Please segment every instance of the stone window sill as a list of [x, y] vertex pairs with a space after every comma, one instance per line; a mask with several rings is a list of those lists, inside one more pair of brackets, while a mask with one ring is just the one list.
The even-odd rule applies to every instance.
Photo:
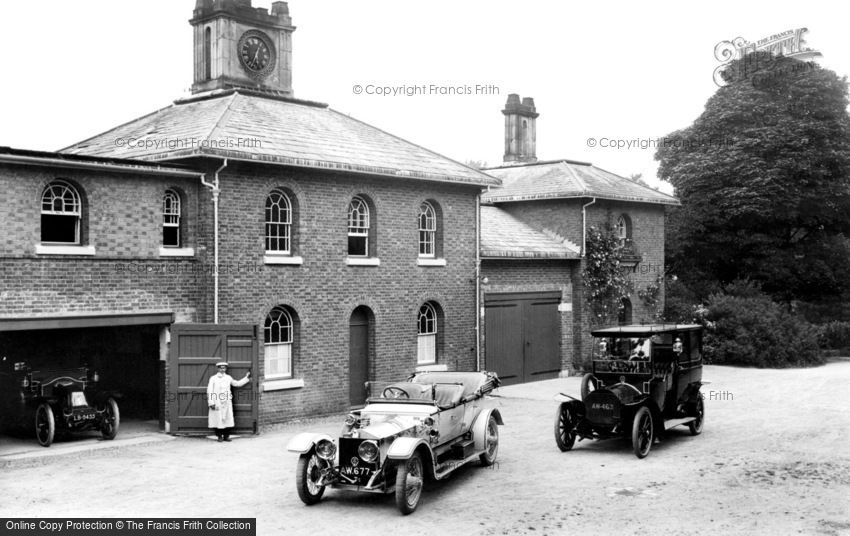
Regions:
[[347, 257], [346, 262], [347, 266], [380, 266], [380, 258], [365, 258], [351, 257]]
[[159, 255], [162, 257], [194, 257], [195, 253], [194, 248], [182, 248], [160, 247], [159, 250]]
[[264, 256], [263, 259], [264, 264], [269, 265], [303, 265], [303, 258], [299, 256], [295, 256], [275, 254], [267, 252]]
[[440, 258], [418, 258], [417, 261], [418, 266], [429, 267], [444, 267], [448, 265], [446, 259]]
[[279, 380], [267, 380], [262, 383], [262, 391], [265, 392], [296, 389], [302, 388], [306, 385], [303, 379], [281, 379]]
[[48, 255], [71, 256], [94, 256], [96, 251], [94, 246], [64, 245], [54, 245], [36, 244], [35, 249], [37, 255]]
[[417, 366], [415, 369], [416, 372], [446, 372], [448, 369], [446, 364], [439, 364], [433, 363], [435, 364], [425, 364]]

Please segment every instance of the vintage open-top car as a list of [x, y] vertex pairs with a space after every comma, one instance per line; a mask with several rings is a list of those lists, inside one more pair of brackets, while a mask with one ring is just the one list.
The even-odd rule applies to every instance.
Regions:
[[317, 504], [327, 486], [367, 492], [394, 493], [397, 506], [403, 514], [409, 514], [418, 507], [425, 478], [440, 480], [461, 466], [476, 459], [487, 467], [496, 461], [499, 441], [498, 425], [503, 424], [499, 410], [493, 407], [487, 396], [500, 383], [496, 374], [488, 372], [418, 372], [405, 382], [395, 383], [383, 389], [380, 397], [370, 397], [365, 407], [348, 415], [337, 443], [327, 434], [301, 433], [289, 442], [287, 449], [300, 454], [296, 476], [297, 491], [300, 499], [307, 505]]
[[33, 370], [24, 362], [9, 363], [4, 359], [0, 364], [0, 422], [5, 427], [28, 428], [34, 424], [36, 438], [42, 446], [49, 447], [57, 434], [94, 430], [100, 431], [104, 439], [112, 440], [117, 434], [120, 422], [120, 416], [115, 393], [96, 389], [99, 380], [97, 372], [90, 372], [87, 367], [63, 368]]
[[554, 397], [560, 403], [555, 416], [555, 437], [557, 446], [564, 452], [572, 449], [576, 439], [603, 439], [617, 437], [630, 437], [635, 455], [639, 458], [647, 457], [655, 439], [671, 427], [686, 424], [693, 435], [701, 434], [705, 413], [700, 387], [706, 382], [702, 382], [702, 327], [698, 325], [667, 325], [655, 324], [622, 326], [593, 331], [592, 370], [581, 379], [581, 401], [562, 393]]

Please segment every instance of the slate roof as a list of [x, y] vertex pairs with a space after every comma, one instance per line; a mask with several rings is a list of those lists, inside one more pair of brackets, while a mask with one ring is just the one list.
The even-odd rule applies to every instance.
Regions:
[[213, 92], [178, 101], [172, 105], [61, 150], [65, 153], [148, 160], [170, 160], [206, 156], [293, 166], [487, 186], [499, 185], [498, 179], [409, 142], [332, 109], [323, 104], [257, 93], [239, 89]]
[[677, 206], [681, 203], [676, 198], [587, 163], [567, 160], [549, 161], [492, 168], [483, 171], [502, 180], [502, 187], [492, 189], [482, 196], [482, 201], [492, 203], [549, 199], [580, 198], [593, 198]]
[[481, 206], [481, 236], [480, 253], [482, 258], [529, 259], [580, 259], [580, 247], [554, 234], [538, 231], [500, 208], [492, 206]]

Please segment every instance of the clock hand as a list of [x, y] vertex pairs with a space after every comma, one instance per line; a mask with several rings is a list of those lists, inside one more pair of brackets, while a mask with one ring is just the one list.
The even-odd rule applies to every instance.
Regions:
[[260, 46], [257, 46], [256, 52], [253, 61], [252, 59], [252, 63], [256, 66], [258, 65], [259, 59]]

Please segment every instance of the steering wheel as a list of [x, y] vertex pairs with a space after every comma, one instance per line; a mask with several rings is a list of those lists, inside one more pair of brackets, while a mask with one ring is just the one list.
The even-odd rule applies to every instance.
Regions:
[[403, 389], [399, 387], [395, 386], [389, 386], [383, 390], [382, 395], [383, 398], [393, 398], [397, 399], [406, 398], [410, 398], [408, 393]]

